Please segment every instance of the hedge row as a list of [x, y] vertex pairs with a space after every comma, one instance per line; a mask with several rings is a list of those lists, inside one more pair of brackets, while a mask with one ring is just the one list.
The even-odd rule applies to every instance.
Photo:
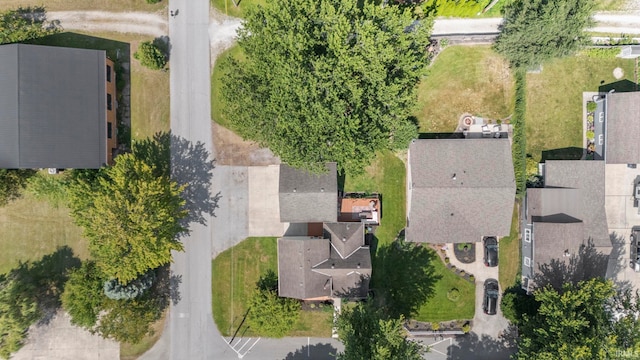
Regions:
[[510, 123], [513, 125], [513, 139], [512, 152], [517, 192], [518, 197], [524, 196], [526, 189], [526, 147], [525, 124], [526, 98], [526, 69], [515, 69], [515, 104], [514, 113]]
[[611, 59], [616, 57], [620, 52], [620, 47], [602, 47], [600, 48], [587, 48], [582, 50], [580, 54], [586, 56], [590, 58], [607, 59]]

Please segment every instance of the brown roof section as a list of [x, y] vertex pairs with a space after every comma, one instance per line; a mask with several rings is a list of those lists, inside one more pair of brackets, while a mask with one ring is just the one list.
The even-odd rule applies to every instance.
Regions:
[[311, 271], [313, 267], [327, 260], [330, 254], [330, 245], [328, 239], [316, 239], [309, 237], [287, 237], [278, 239], [278, 274], [279, 278], [278, 285], [279, 296], [302, 299], [319, 297], [331, 295], [330, 278], [325, 275]]
[[[371, 260], [369, 247], [364, 245], [364, 226], [360, 224], [348, 223], [334, 223], [325, 225], [327, 236], [331, 236], [331, 240], [327, 238], [322, 239], [310, 237], [285, 237], [278, 239], [278, 270], [279, 278], [278, 287], [280, 296], [301, 299], [328, 297], [332, 296], [354, 298], [363, 298], [367, 295], [371, 270]], [[351, 251], [346, 255], [342, 255], [337, 248], [344, 252]], [[332, 241], [338, 241], [336, 246], [332, 246]], [[346, 240], [342, 242], [343, 234]]]
[[364, 225], [361, 223], [324, 223], [324, 229], [327, 233], [325, 237], [330, 239], [332, 246], [341, 258], [347, 258], [356, 250], [364, 245]]
[[495, 139], [436, 139], [414, 140], [409, 147], [408, 185], [408, 217], [406, 233], [407, 240], [417, 242], [442, 243], [479, 242], [483, 236], [507, 236], [510, 232], [515, 186], [510, 144], [508, 139]]
[[626, 93], [616, 93], [608, 94], [606, 98], [606, 127], [605, 134], [606, 140], [605, 157], [605, 161], [610, 164], [635, 164], [640, 163], [640, 92], [628, 92]]

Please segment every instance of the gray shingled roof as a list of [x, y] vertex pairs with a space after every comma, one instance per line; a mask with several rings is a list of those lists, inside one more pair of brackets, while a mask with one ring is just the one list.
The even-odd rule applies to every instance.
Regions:
[[606, 108], [606, 140], [605, 161], [610, 164], [635, 164], [640, 163], [640, 92], [629, 92], [625, 93], [613, 93], [607, 95]]
[[[372, 266], [369, 248], [362, 243], [344, 259], [331, 244], [331, 240], [308, 237], [283, 237], [278, 240], [278, 252], [279, 296], [303, 299], [334, 296], [353, 298], [365, 298], [368, 292]], [[364, 228], [355, 224], [349, 224], [360, 231], [359, 237], [363, 237]], [[356, 234], [352, 234], [352, 239], [357, 238]]]
[[313, 267], [327, 260], [330, 255], [330, 245], [328, 239], [314, 239], [307, 237], [286, 237], [278, 239], [278, 288], [280, 296], [301, 299], [329, 296], [331, 295], [330, 277], [316, 272], [311, 271]]
[[455, 242], [453, 243], [481, 241], [482, 236], [507, 236], [510, 232], [511, 222], [515, 192], [515, 181], [509, 139], [426, 139], [412, 141], [409, 150], [408, 188], [408, 217], [406, 238], [410, 241], [436, 243]]
[[535, 222], [551, 222], [564, 223], [582, 221], [583, 215], [583, 210], [581, 207], [581, 190], [570, 188], [531, 188], [527, 190], [527, 215]]
[[534, 269], [543, 264], [549, 264], [553, 258], [561, 261], [571, 258], [563, 256], [566, 250], [572, 256], [577, 255], [582, 244], [587, 244], [584, 238], [584, 223], [580, 222], [566, 223], [550, 223], [540, 222], [533, 225], [534, 240], [535, 244], [533, 261], [535, 265]]
[[[545, 187], [575, 188], [579, 193], [579, 200], [577, 207], [581, 213], [578, 218], [584, 222], [584, 240], [591, 239], [596, 247], [611, 247], [605, 210], [605, 198], [604, 179], [605, 163], [601, 161], [580, 161], [563, 160], [559, 161], [547, 161], [545, 167]], [[570, 211], [577, 211], [574, 204]]]
[[107, 162], [106, 142], [106, 51], [19, 44], [0, 45], [0, 168], [98, 168]]
[[338, 253], [340, 257], [345, 258], [351, 255], [356, 250], [362, 246], [364, 246], [364, 227], [363, 223], [355, 223], [343, 222], [341, 223], [325, 223], [324, 228], [328, 236], [324, 236], [331, 239], [332, 246]]
[[280, 165], [279, 186], [279, 195], [280, 217], [282, 222], [300, 223], [309, 222], [333, 222], [337, 221], [338, 202], [337, 191], [337, 172], [335, 162], [326, 164], [327, 172], [320, 174], [314, 174], [304, 170], [296, 169], [284, 164]]

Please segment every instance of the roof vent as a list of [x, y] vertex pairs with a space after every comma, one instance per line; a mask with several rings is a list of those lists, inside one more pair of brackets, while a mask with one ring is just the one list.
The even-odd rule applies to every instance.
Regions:
[[357, 263], [357, 267], [358, 269], [361, 268], [361, 263]]
[[454, 213], [450, 213], [450, 216], [454, 216]]
[[320, 191], [323, 192], [324, 192], [324, 188], [321, 188]]
[[335, 263], [332, 263], [331, 266], [332, 269], [336, 268], [335, 267]]
[[342, 237], [342, 241], [345, 242], [346, 242], [346, 237]]
[[452, 176], [452, 180], [456, 180], [456, 174], [455, 172]]
[[293, 190], [294, 193], [298, 191], [297, 190], [295, 187]]

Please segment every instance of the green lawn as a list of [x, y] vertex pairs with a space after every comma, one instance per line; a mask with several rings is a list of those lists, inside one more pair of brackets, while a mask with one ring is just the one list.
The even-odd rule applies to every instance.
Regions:
[[567, 58], [554, 60], [544, 64], [543, 71], [539, 74], [527, 74], [526, 125], [527, 151], [535, 159], [539, 161], [542, 157], [542, 151], [574, 147], [582, 148], [582, 91], [597, 91], [601, 84], [609, 84], [617, 81], [612, 74], [614, 68], [621, 67], [624, 71], [624, 78], [633, 82], [634, 60], [614, 59], [600, 59], [583, 56], [575, 56]]
[[501, 238], [499, 244], [499, 276], [500, 288], [504, 290], [514, 285], [515, 284], [521, 269], [520, 241], [519, 232], [519, 223], [518, 204], [516, 203], [513, 213], [510, 236]]
[[0, 3], [0, 11], [15, 9], [19, 7], [36, 6], [44, 5], [47, 11], [78, 10], [89, 10], [120, 11], [133, 11], [156, 12], [163, 10], [168, 4], [168, 0], [163, 0], [156, 4], [149, 4], [144, 0], [54, 0], [2, 0]]
[[437, 15], [444, 17], [476, 17], [492, 0], [470, 1], [450, 1], [426, 0], [427, 6], [431, 6], [434, 2], [438, 3], [437, 9], [438, 9]]
[[244, 55], [240, 47], [235, 45], [221, 54], [216, 61], [212, 72], [211, 91], [211, 109], [212, 113], [211, 116], [214, 121], [223, 126], [228, 128], [233, 129], [231, 122], [222, 114], [222, 109], [224, 106], [224, 102], [221, 95], [223, 78], [227, 72], [221, 65], [225, 59], [231, 57], [242, 60], [244, 59]]
[[380, 225], [376, 230], [375, 234], [378, 239], [380, 245], [392, 242], [400, 231], [405, 227], [406, 221], [406, 212], [405, 208], [406, 204], [406, 171], [404, 163], [390, 151], [378, 153], [371, 165], [366, 168], [364, 173], [356, 176], [346, 175], [344, 187], [345, 192], [363, 191], [364, 192], [377, 192], [381, 194], [382, 198], [382, 216], [380, 221]]
[[66, 245], [73, 249], [74, 255], [84, 260], [89, 257], [88, 244], [82, 237], [82, 230], [73, 223], [69, 215], [69, 210], [63, 206], [55, 208], [45, 201], [36, 200], [28, 193], [21, 198], [8, 204], [4, 207], [0, 207], [0, 255], [0, 273], [4, 273], [17, 266], [20, 261], [39, 260], [45, 255], [55, 252], [58, 247]]
[[418, 105], [415, 112], [421, 132], [453, 132], [456, 128], [460, 115], [466, 112], [491, 119], [499, 119], [508, 117], [513, 112], [514, 94], [514, 79], [505, 60], [494, 52], [489, 46], [451, 46], [444, 49], [435, 60], [427, 77], [422, 80], [418, 87]]
[[[419, 309], [418, 313], [414, 318], [415, 320], [429, 322], [436, 322], [454, 320], [473, 319], [475, 310], [475, 285], [457, 275], [452, 271], [447, 268], [437, 255], [434, 255], [434, 259], [435, 274], [441, 277], [439, 281], [435, 284], [435, 295], [431, 298]], [[452, 301], [447, 298], [447, 293], [454, 288], [459, 290], [459, 296], [457, 301]]]
[[251, 7], [258, 5], [266, 6], [266, 0], [236, 0], [236, 3], [239, 4], [236, 8], [232, 0], [211, 0], [211, 5], [218, 10], [223, 13], [235, 17], [244, 18], [246, 10]]
[[137, 60], [132, 60], [131, 91], [131, 109], [132, 139], [143, 139], [151, 136], [157, 132], [170, 130], [170, 84], [168, 71], [153, 70], [142, 67]]
[[[260, 276], [268, 270], [272, 270], [277, 273], [277, 247], [276, 238], [266, 237], [262, 238], [249, 238], [232, 248], [227, 250], [216, 257], [212, 263], [212, 306], [214, 319], [219, 330], [224, 336], [231, 336], [239, 325], [247, 309], [246, 304]], [[332, 315], [328, 312], [302, 311], [300, 319], [289, 335], [294, 336], [311, 336], [326, 337], [330, 336], [331, 330], [330, 320]], [[250, 328], [245, 335], [252, 335]]]

